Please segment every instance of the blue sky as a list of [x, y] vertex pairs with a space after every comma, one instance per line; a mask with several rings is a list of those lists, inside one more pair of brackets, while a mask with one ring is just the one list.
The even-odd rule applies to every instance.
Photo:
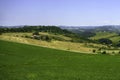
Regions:
[[59, 25], [76, 26], [89, 26], [106, 25], [119, 25], [120, 23], [120, 0], [0, 0], [0, 25], [38, 25]]

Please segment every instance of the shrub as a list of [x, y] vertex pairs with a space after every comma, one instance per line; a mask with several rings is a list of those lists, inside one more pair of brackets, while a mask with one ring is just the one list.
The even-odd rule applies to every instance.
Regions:
[[115, 54], [114, 50], [112, 53], [113, 54]]
[[47, 35], [42, 35], [41, 38], [41, 40], [50, 41], [51, 41], [51, 38]]
[[34, 35], [39, 35], [39, 31], [38, 33], [37, 31], [32, 34]]
[[118, 53], [120, 54], [120, 50]]
[[2, 35], [2, 32], [0, 32], [0, 35]]
[[116, 44], [116, 47], [120, 47], [120, 42]]
[[15, 37], [20, 37], [17, 35], [15, 35]]
[[45, 39], [46, 41], [50, 41], [51, 39], [49, 36], [45, 36]]
[[56, 40], [62, 41], [66, 41], [62, 38], [58, 37], [54, 36], [56, 37], [53, 36], [52, 38]]
[[111, 44], [112, 44], [112, 41], [110, 39], [104, 38], [102, 38], [97, 41], [102, 44], [108, 44], [106, 45]]
[[34, 39], [40, 40], [41, 39], [40, 36], [34, 36]]
[[98, 51], [101, 51], [103, 49], [99, 48]]
[[97, 50], [93, 49], [93, 53], [97, 52], [95, 51]]
[[25, 35], [25, 38], [31, 38], [29, 36]]
[[103, 51], [102, 54], [107, 54], [106, 51]]

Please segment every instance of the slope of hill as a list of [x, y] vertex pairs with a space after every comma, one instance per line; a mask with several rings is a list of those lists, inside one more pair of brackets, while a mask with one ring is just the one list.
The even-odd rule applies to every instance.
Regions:
[[118, 34], [114, 32], [96, 32], [96, 35], [90, 38], [96, 40], [103, 38], [110, 38], [118, 36]]
[[[120, 26], [118, 25], [119, 26], [113, 25], [108, 25], [104, 26], [97, 26], [91, 27], [93, 26], [85, 27], [87, 26], [81, 27], [76, 27], [78, 28], [74, 27], [76, 28], [72, 27], [67, 27], [69, 28], [65, 27], [65, 29], [72, 31], [72, 32], [80, 34], [84, 32], [88, 32], [88, 31], [91, 32], [95, 33], [98, 32], [111, 32], [120, 33]], [[83, 33], [85, 34], [87, 33]]]
[[[107, 53], [111, 53], [110, 54], [115, 52], [118, 53], [120, 48], [120, 44], [119, 39], [120, 39], [119, 32], [114, 30], [119, 30], [119, 28], [118, 26], [112, 27], [114, 26], [108, 26], [92, 27], [82, 27], [78, 28], [78, 27], [74, 29], [73, 27], [70, 29], [66, 30], [64, 30], [68, 28], [67, 27], [64, 29], [58, 28], [60, 27], [52, 26], [23, 26], [25, 27], [10, 28], [4, 27], [0, 28], [0, 39], [5, 40], [6, 40], [12, 41], [25, 43], [29, 44], [42, 46], [46, 47], [59, 49], [72, 51], [76, 51], [86, 53], [90, 53], [94, 50], [98, 51], [95, 53], [101, 53], [105, 50], [109, 52]], [[102, 38], [107, 38], [107, 41], [103, 41], [106, 42], [110, 39], [109, 41], [111, 42], [110, 45], [106, 45], [105, 43], [100, 43], [100, 41], [98, 40]], [[32, 33], [36, 33], [38, 34], [37, 36]], [[69, 30], [71, 31], [68, 31]], [[102, 51], [99, 51], [100, 50]]]
[[[65, 50], [73, 51], [77, 52], [75, 51], [80, 52], [87, 53], [91, 53], [94, 48], [95, 47], [87, 47], [85, 43], [82, 43], [70, 42], [71, 38], [69, 37], [68, 37], [61, 35], [57, 35], [46, 33], [41, 32], [38, 34], [43, 35], [47, 35], [55, 37], [60, 39], [63, 41], [55, 40], [54, 39], [49, 42], [47, 41], [38, 40], [22, 37], [25, 36], [32, 36], [32, 33], [2, 33], [4, 34], [0, 35], [0, 39], [3, 40], [11, 41], [16, 42], [29, 44], [34, 45], [42, 46], [52, 48], [60, 49]], [[99, 45], [97, 46], [101, 46], [103, 45]]]
[[120, 78], [120, 73], [119, 75], [120, 69], [119, 70], [120, 64], [120, 56], [101, 55], [90, 55], [86, 54], [86, 55], [78, 53], [58, 50], [40, 47], [23, 44], [10, 42], [0, 40], [0, 80], [119, 80]]
[[[75, 27], [69, 28], [68, 29], [68, 30], [73, 32], [74, 33], [78, 34], [83, 37], [88, 39], [92, 39], [93, 41], [96, 40], [103, 38], [107, 38], [113, 41], [113, 43], [119, 43], [120, 39], [120, 26], [118, 25], [107, 25], [103, 26], [99, 26], [86, 28], [87, 27], [81, 27], [73, 28]], [[64, 28], [67, 29], [67, 28], [68, 27]]]
[[[39, 32], [43, 32], [52, 34], [57, 35], [61, 35], [72, 38], [72, 40], [70, 41], [75, 42], [88, 42], [88, 40], [83, 37], [81, 37], [78, 35], [72, 32], [65, 29], [62, 29], [57, 26], [23, 26], [19, 27], [0, 27], [0, 35], [3, 33], [14, 33], [18, 32], [21, 33], [19, 32], [24, 33], [28, 33]], [[56, 38], [59, 39], [59, 38], [60, 37]]]
[[96, 32], [96, 35], [92, 37], [91, 37], [88, 39], [97, 40], [102, 38], [106, 38], [112, 40], [113, 43], [119, 43], [120, 39], [120, 35], [118, 33], [112, 32]]

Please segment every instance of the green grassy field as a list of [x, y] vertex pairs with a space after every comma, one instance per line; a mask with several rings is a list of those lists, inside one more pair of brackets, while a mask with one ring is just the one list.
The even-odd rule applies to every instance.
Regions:
[[[93, 46], [86, 46], [86, 44], [82, 43], [71, 42], [67, 41], [67, 40], [70, 40], [69, 37], [66, 37], [62, 35], [55, 35], [47, 33], [42, 33], [44, 32], [40, 33], [41, 35], [45, 35], [60, 37], [62, 39], [66, 40], [66, 41], [61, 41], [52, 39], [50, 42], [46, 41], [33, 39], [22, 37], [20, 36], [27, 36], [25, 35], [29, 36], [33, 34], [31, 33], [5, 33], [1, 35], [0, 36], [0, 40], [13, 41], [13, 42], [24, 43], [34, 45], [47, 47], [52, 48], [64, 50], [67, 50], [77, 52], [87, 53], [91, 53], [92, 51], [95, 47], [99, 47], [104, 45], [97, 45], [99, 44], [96, 45], [94, 44], [93, 43], [89, 45], [93, 45]], [[94, 45], [96, 46], [93, 48]]]
[[103, 38], [110, 38], [118, 36], [118, 34], [117, 34], [113, 32], [114, 33], [110, 32], [97, 32], [95, 36], [91, 37], [91, 39], [97, 40]]
[[97, 32], [95, 36], [94, 36], [89, 39], [96, 40], [103, 38], [107, 38], [113, 41], [113, 43], [119, 42], [120, 38], [120, 37], [117, 33], [111, 32]]
[[99, 55], [101, 54], [96, 55], [86, 54], [71, 52], [46, 48], [35, 46], [17, 43], [9, 42], [0, 40], [0, 80], [119, 80], [120, 78], [120, 56], [118, 55], [113, 56], [109, 55]]

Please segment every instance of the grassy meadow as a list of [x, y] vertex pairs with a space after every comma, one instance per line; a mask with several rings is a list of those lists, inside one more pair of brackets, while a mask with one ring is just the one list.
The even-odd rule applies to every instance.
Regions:
[[113, 32], [97, 32], [95, 36], [94, 36], [90, 38], [96, 40], [103, 38], [110, 38], [116, 36], [117, 36], [117, 34]]
[[[77, 43], [73, 42], [75, 43], [69, 41], [65, 41], [53, 40], [50, 42], [45, 41], [41, 40], [37, 40], [23, 37], [20, 36], [32, 36], [32, 33], [2, 33], [4, 34], [0, 35], [0, 39], [3, 40], [11, 41], [16, 42], [29, 44], [34, 45], [46, 47], [58, 49], [72, 51], [76, 52], [91, 53], [94, 48], [98, 46], [103, 46], [101, 45], [90, 44], [90, 45], [94, 45], [95, 47], [86, 46], [86, 44], [84, 43]], [[58, 37], [64, 40], [72, 40], [70, 39], [72, 38], [68, 37], [61, 35], [55, 35], [47, 33], [41, 32], [39, 33], [42, 35], [47, 35], [55, 37]]]
[[119, 80], [120, 78], [120, 68], [119, 70], [120, 64], [120, 56], [118, 55], [111, 56], [111, 55], [90, 54], [85, 54], [74, 52], [65, 51], [47, 48], [36, 46], [35, 46], [24, 44], [19, 43], [11, 42], [0, 40], [0, 80]]
[[115, 43], [119, 42], [120, 38], [120, 37], [117, 33], [113, 32], [97, 32], [95, 36], [94, 36], [89, 39], [96, 40], [103, 38], [107, 38], [113, 41], [113, 43]]
[[[33, 34], [31, 33], [4, 33], [1, 35], [0, 36], [0, 40], [12, 41], [13, 42], [23, 43], [33, 45], [45, 47], [57, 49], [69, 51], [78, 52], [90, 54], [92, 53], [92, 54], [97, 54], [98, 53], [98, 49], [102, 47], [108, 48], [107, 47], [106, 45], [105, 45], [93, 43], [84, 43], [70, 42], [71, 38], [69, 37], [65, 37], [67, 36], [57, 34], [57, 35], [52, 34], [44, 32], [40, 32], [39, 34], [42, 35], [49, 35], [51, 37], [56, 37], [62, 40], [66, 40], [65, 41], [55, 40], [54, 39], [49, 42], [41, 40], [32, 39], [28, 38], [25, 38], [25, 36], [30, 36]], [[106, 49], [105, 50], [109, 55], [110, 54], [114, 55], [119, 53], [120, 50], [116, 48], [117, 49], [108, 49], [110, 48]], [[115, 40], [117, 41], [118, 39], [119, 41], [118, 36], [117, 39], [114, 37], [111, 37], [110, 36], [110, 35], [113, 36], [113, 35], [112, 33], [111, 35], [110, 33], [109, 37]], [[96, 52], [94, 53], [93, 52], [93, 50], [96, 50]], [[107, 34], [109, 33], [105, 33], [103, 34], [109, 35]], [[102, 33], [99, 33], [99, 35], [102, 34]], [[103, 35], [99, 36], [99, 37], [103, 37], [101, 36]], [[114, 35], [114, 36], [116, 35], [114, 33]], [[102, 50], [103, 51], [104, 51], [104, 49]]]

